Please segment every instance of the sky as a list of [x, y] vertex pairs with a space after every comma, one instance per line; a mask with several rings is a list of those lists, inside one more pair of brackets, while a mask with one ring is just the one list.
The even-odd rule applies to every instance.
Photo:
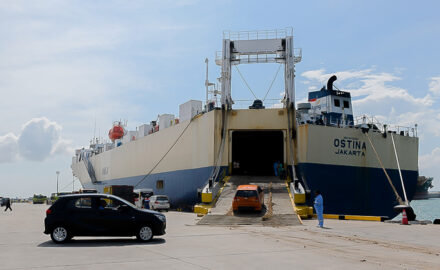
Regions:
[[[305, 101], [309, 91], [320, 89], [331, 75], [337, 74], [336, 87], [352, 93], [354, 113], [373, 115], [384, 123], [406, 126], [418, 125], [420, 174], [434, 177], [434, 190], [440, 190], [440, 51], [438, 47], [440, 40], [440, 3], [436, 1], [345, 1], [200, 1], [196, 0], [106, 1], [32, 1], [6, 0], [0, 2], [0, 116], [2, 124], [0, 128], [0, 196], [25, 197], [40, 193], [48, 195], [56, 191], [57, 171], [59, 171], [59, 189], [68, 191], [79, 187], [79, 182], [73, 179], [70, 167], [74, 149], [87, 146], [92, 136], [105, 137], [114, 120], [127, 119], [129, 129], [156, 119], [158, 114], [171, 113], [178, 115], [178, 105], [192, 99], [204, 100], [205, 58], [210, 60], [209, 79], [215, 82], [220, 70], [215, 64], [215, 52], [221, 50], [223, 31], [284, 29], [292, 26], [294, 30], [294, 47], [302, 49], [302, 61], [296, 65], [296, 98], [298, 102]], [[238, 68], [257, 97], [263, 97], [270, 87], [268, 99], [278, 99], [283, 89], [282, 71], [276, 76], [278, 64], [261, 65], [242, 65]], [[254, 99], [236, 70], [232, 69], [232, 97], [236, 99]]]

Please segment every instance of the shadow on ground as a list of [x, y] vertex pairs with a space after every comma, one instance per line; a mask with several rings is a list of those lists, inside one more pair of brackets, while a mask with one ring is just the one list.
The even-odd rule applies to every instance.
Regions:
[[265, 206], [264, 204], [261, 211], [249, 210], [241, 210], [236, 212], [232, 212], [233, 217], [234, 216], [241, 217], [262, 217], [266, 214], [267, 210], [266, 204]]
[[68, 242], [61, 244], [56, 244], [50, 240], [39, 244], [38, 247], [103, 247], [120, 246], [143, 245], [155, 245], [162, 244], [166, 243], [165, 239], [161, 238], [154, 238], [148, 242], [141, 242], [134, 238], [125, 238], [103, 239], [80, 239], [74, 238]]

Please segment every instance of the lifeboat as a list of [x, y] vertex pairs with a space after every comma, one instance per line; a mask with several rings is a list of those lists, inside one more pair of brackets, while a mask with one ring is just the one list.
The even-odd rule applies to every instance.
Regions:
[[109, 137], [111, 140], [113, 142], [118, 139], [120, 139], [124, 136], [125, 132], [124, 128], [119, 124], [115, 124], [109, 131]]

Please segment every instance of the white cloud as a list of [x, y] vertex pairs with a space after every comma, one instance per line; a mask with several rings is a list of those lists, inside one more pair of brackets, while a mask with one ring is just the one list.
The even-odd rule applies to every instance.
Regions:
[[432, 169], [436, 168], [437, 169], [440, 163], [440, 147], [437, 147], [433, 149], [432, 152], [424, 155], [421, 155], [419, 159], [419, 165], [420, 169]]
[[[344, 83], [344, 89], [350, 92], [354, 99], [353, 103], [360, 107], [366, 103], [370, 106], [376, 103], [384, 102], [388, 105], [391, 98], [395, 103], [398, 99], [414, 105], [421, 106], [429, 106], [433, 104], [433, 102], [430, 95], [428, 93], [425, 97], [419, 98], [412, 95], [407, 90], [390, 84], [391, 83], [400, 80], [401, 78], [390, 73], [374, 73], [374, 69], [355, 70], [341, 71], [333, 73], [326, 73], [324, 69], [320, 69], [318, 70], [313, 70], [302, 73], [301, 76], [313, 81], [317, 81], [320, 83], [325, 83], [332, 75], [336, 75], [338, 79], [335, 84], [339, 84]], [[361, 83], [356, 87], [354, 85]], [[431, 88], [435, 89], [435, 85]]]
[[345, 80], [361, 78], [371, 73], [372, 69], [368, 69], [356, 71], [351, 70], [347, 71], [343, 71], [332, 73], [325, 73], [325, 69], [318, 69], [320, 70], [316, 70], [306, 71], [300, 75], [310, 80], [313, 80], [318, 81], [322, 83], [326, 83], [327, 81], [332, 75], [336, 75], [338, 77], [338, 81], [345, 81]]
[[440, 118], [433, 117], [436, 113], [440, 113], [440, 111], [437, 107], [436, 109], [430, 108], [426, 108], [423, 110], [409, 110], [408, 112], [395, 115], [391, 114], [387, 117], [384, 117], [385, 121], [397, 123], [398, 125], [405, 126], [413, 126], [414, 124], [418, 124], [418, 128], [419, 130], [418, 135], [423, 138], [430, 134], [434, 135], [436, 137], [440, 137]]
[[440, 76], [436, 77], [432, 77], [429, 86], [429, 91], [430, 91], [435, 95], [440, 96]]
[[23, 126], [22, 131], [18, 140], [20, 156], [29, 160], [43, 160], [52, 153], [54, 149], [54, 145], [60, 140], [60, 135], [61, 127], [57, 124], [48, 120], [47, 118], [34, 118], [28, 122]]
[[17, 142], [18, 138], [12, 133], [9, 133], [3, 136], [0, 136], [0, 163], [12, 162], [16, 160], [17, 159], [18, 151], [18, 146]]
[[20, 158], [35, 161], [42, 161], [52, 155], [59, 154], [72, 154], [69, 141], [61, 138], [61, 133], [62, 127], [55, 122], [53, 122], [44, 117], [40, 118], [34, 118], [23, 125], [21, 132], [19, 136], [10, 133], [0, 137], [0, 163], [13, 162]]

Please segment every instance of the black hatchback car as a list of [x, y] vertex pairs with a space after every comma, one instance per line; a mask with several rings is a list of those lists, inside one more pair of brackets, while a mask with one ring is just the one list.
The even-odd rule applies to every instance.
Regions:
[[50, 234], [52, 240], [56, 243], [63, 243], [75, 236], [136, 236], [139, 241], [148, 241], [152, 239], [154, 235], [165, 235], [166, 219], [163, 214], [149, 210], [139, 209], [134, 205], [123, 199], [112, 195], [102, 194], [76, 194], [72, 195], [61, 196], [46, 212], [45, 225], [45, 234]]

